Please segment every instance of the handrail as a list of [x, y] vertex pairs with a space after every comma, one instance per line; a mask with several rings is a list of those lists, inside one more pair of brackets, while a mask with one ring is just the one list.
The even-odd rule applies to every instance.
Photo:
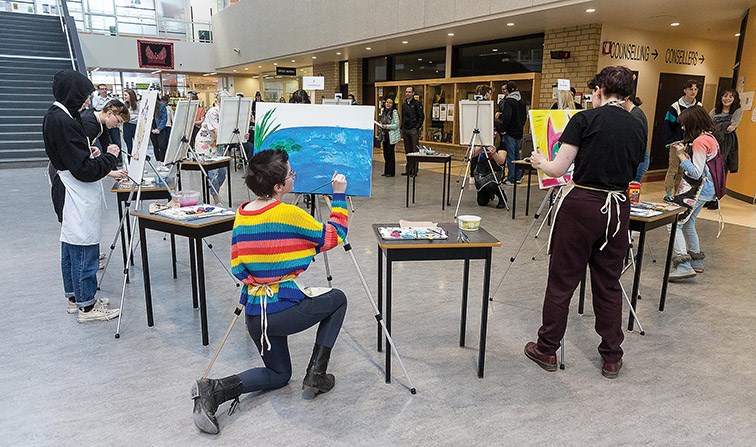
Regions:
[[[194, 35], [194, 26], [199, 26], [201, 30], [212, 31], [212, 23], [208, 21], [196, 21], [178, 18], [167, 18], [156, 16], [142, 16], [120, 15], [104, 11], [88, 11], [81, 13], [84, 19], [79, 31], [83, 33], [104, 34], [119, 36], [123, 35], [131, 37], [147, 37], [172, 38], [184, 41], [192, 41], [209, 42]], [[141, 26], [141, 33], [137, 31], [121, 32], [121, 25]], [[97, 19], [107, 22], [111, 20], [115, 25], [114, 30], [106, 23], [100, 27], [92, 24]], [[170, 26], [176, 30], [169, 29]]]
[[[59, 18], [62, 30], [65, 33], [66, 41], [73, 70], [76, 70], [75, 58], [74, 57], [69, 34], [67, 26], [65, 24], [63, 16], [63, 9], [62, 2], [65, 0], [56, 0]], [[66, 15], [68, 11], [66, 6]]]
[[65, 26], [67, 44], [72, 58], [72, 63], [75, 70], [86, 76], [87, 75], [86, 65], [84, 61], [83, 54], [77, 31], [75, 19], [70, 15], [66, 0], [55, 0], [60, 4], [59, 14]]

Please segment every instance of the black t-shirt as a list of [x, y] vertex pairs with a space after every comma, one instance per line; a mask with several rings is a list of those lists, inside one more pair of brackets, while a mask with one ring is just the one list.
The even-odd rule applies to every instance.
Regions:
[[638, 120], [621, 107], [607, 105], [594, 109], [588, 110], [575, 114], [568, 123], [560, 139], [562, 143], [575, 145], [579, 148], [575, 159], [573, 177], [574, 182], [579, 185], [611, 190], [625, 190], [636, 175], [637, 167], [644, 157], [647, 136]]

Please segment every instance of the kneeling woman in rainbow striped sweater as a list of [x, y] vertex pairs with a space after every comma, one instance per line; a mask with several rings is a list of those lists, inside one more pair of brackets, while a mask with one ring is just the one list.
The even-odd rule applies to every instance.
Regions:
[[239, 302], [245, 306], [247, 328], [262, 357], [265, 367], [255, 368], [221, 379], [198, 379], [194, 389], [194, 423], [202, 432], [216, 433], [220, 430], [214, 413], [222, 402], [238, 398], [243, 393], [280, 388], [289, 382], [293, 371], [286, 337], [319, 323], [313, 352], [303, 381], [304, 397], [309, 398], [332, 389], [335, 383], [334, 375], [326, 373], [327, 364], [346, 312], [347, 300], [343, 292], [334, 288], [313, 298], [310, 289], [301, 290], [293, 280], [307, 268], [316, 254], [334, 248], [346, 238], [348, 223], [347, 206], [345, 201], [346, 179], [341, 173], [333, 176], [333, 208], [328, 222], [324, 224], [317, 221], [301, 208], [283, 203], [282, 197], [293, 190], [295, 174], [288, 163], [288, 154], [280, 149], [258, 152], [250, 161], [244, 183], [259, 197], [254, 201], [242, 204], [237, 211], [232, 238], [232, 272], [244, 285]]

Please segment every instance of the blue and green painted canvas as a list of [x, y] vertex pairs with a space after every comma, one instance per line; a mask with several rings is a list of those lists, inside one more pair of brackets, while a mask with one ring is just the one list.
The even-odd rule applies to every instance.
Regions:
[[343, 173], [347, 179], [347, 195], [370, 197], [372, 167], [374, 107], [370, 106], [358, 106], [268, 103], [258, 102], [256, 107], [255, 152], [271, 149], [280, 149], [288, 151], [291, 167], [296, 173], [294, 192], [299, 193], [332, 194], [332, 185], [321, 186], [332, 178], [334, 172]]

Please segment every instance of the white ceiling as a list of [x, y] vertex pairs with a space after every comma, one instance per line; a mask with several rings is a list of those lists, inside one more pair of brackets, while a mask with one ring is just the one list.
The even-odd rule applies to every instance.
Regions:
[[[382, 36], [374, 41], [356, 42], [347, 45], [307, 53], [283, 56], [275, 60], [259, 61], [227, 68], [226, 72], [236, 68], [239, 73], [256, 73], [275, 70], [274, 62], [287, 67], [306, 67], [315, 63], [371, 57], [445, 46], [449, 44], [460, 44], [492, 40], [543, 32], [549, 29], [594, 23], [609, 24], [627, 28], [676, 34], [686, 38], [699, 38], [730, 43], [736, 42], [742, 18], [750, 7], [756, 5], [755, 0], [578, 0], [562, 2], [561, 6], [547, 5], [547, 9], [518, 14], [516, 10], [505, 16], [492, 16], [483, 20], [477, 19], [453, 26], [419, 30], [415, 33], [392, 36]], [[679, 22], [680, 26], [670, 27], [672, 22]], [[593, 13], [586, 13], [587, 8], [596, 9]]]

